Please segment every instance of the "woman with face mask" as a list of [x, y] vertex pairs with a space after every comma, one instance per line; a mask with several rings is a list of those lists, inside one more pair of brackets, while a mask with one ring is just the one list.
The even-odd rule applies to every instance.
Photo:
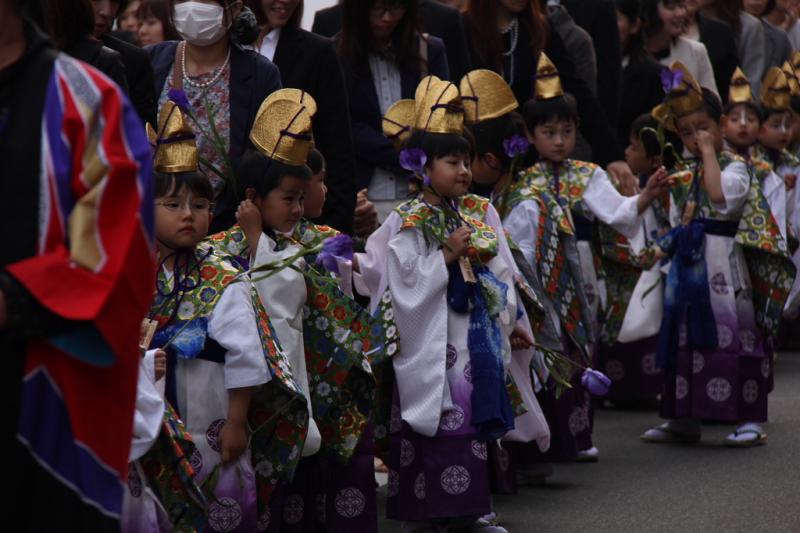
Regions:
[[[159, 97], [159, 107], [167, 101], [169, 89], [182, 89], [188, 98], [192, 113], [201, 127], [192, 123], [197, 139], [199, 156], [228, 176], [236, 169], [239, 160], [250, 143], [248, 136], [260, 104], [270, 94], [281, 87], [279, 70], [269, 60], [253, 51], [243, 49], [241, 44], [232, 38], [234, 24], [242, 11], [242, 2], [238, 0], [171, 0], [173, 25], [183, 41], [167, 41], [147, 47], [153, 66], [156, 93]], [[209, 231], [213, 233], [234, 225], [238, 191], [229, 181], [220, 177], [216, 172], [200, 165], [213, 184], [215, 199], [214, 217]], [[217, 147], [212, 135], [202, 135], [212, 131], [212, 122], [225, 147]]]

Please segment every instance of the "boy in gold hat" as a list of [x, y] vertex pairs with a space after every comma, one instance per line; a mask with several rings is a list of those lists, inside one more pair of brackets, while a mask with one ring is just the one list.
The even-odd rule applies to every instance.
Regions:
[[[578, 369], [590, 366], [599, 309], [606, 295], [598, 281], [591, 244], [594, 219], [610, 225], [629, 238], [641, 227], [641, 215], [663, 186], [664, 175], [658, 174], [639, 197], [623, 198], [612, 185], [604, 171], [593, 164], [567, 159], [574, 147], [578, 118], [574, 98], [563, 93], [558, 71], [543, 53], [537, 69], [536, 96], [525, 104], [523, 112], [532, 143], [539, 155], [539, 162], [522, 173], [511, 187], [503, 205], [507, 213], [503, 223], [531, 265], [541, 273], [542, 283], [557, 314], [560, 349], [553, 351], [563, 360], [574, 361], [567, 375], [573, 386], [552, 402], [558, 426], [560, 448], [550, 453], [561, 459], [597, 460], [598, 453], [591, 440], [592, 409]], [[547, 237], [539, 238], [540, 230], [545, 230]]]
[[[366, 312], [350, 297], [350, 262], [344, 249], [353, 242], [333, 228], [315, 225], [305, 218], [305, 197], [317, 186], [315, 211], [325, 203], [322, 182], [313, 183], [307, 162], [313, 143], [311, 128], [315, 102], [306, 94], [288, 90], [276, 91], [261, 104], [250, 137], [256, 149], [244, 155], [238, 174], [244, 198], [237, 212], [238, 225], [210, 239], [222, 245], [238, 262], [250, 268], [259, 297], [266, 308], [311, 417], [306, 441], [289, 453], [301, 458], [292, 482], [278, 484], [275, 497], [269, 502], [271, 517], [266, 531], [306, 530], [324, 525], [326, 531], [377, 531], [371, 427], [369, 421], [374, 382], [367, 354], [372, 339], [367, 337], [372, 325]], [[314, 509], [320, 499], [329, 503], [325, 513], [300, 513], [301, 509]], [[342, 243], [339, 253], [328, 248], [328, 243]]]
[[[225, 251], [203, 242], [211, 220], [213, 192], [208, 179], [198, 171], [198, 160], [194, 137], [180, 108], [171, 101], [162, 106], [155, 143], [156, 237], [160, 259], [155, 298], [148, 318], [158, 324], [151, 346], [167, 351], [166, 398], [177, 410], [198, 450], [191, 458], [195, 481], [200, 485], [209, 480], [215, 499], [208, 509], [208, 527], [253, 532], [259, 519], [257, 496], [264, 497], [279, 480], [293, 470], [294, 462], [288, 461], [286, 472], [273, 471], [256, 477], [252, 464], [267, 459], [277, 462], [282, 449], [301, 443], [306, 431], [306, 407], [298, 401], [279, 416], [275, 410], [275, 404], [289, 401], [297, 395], [295, 382], [281, 376], [280, 370], [286, 363], [272, 336], [268, 319], [249, 281], [236, 279], [240, 271], [224, 257]], [[182, 507], [173, 505], [168, 492], [160, 495], [167, 509], [180, 515]], [[275, 426], [282, 426], [283, 431], [275, 435]]]
[[666, 282], [664, 311], [657, 351], [657, 365], [663, 370], [665, 385], [660, 414], [669, 421], [644, 433], [641, 438], [650, 443], [697, 443], [700, 439], [701, 419], [740, 424], [724, 441], [727, 446], [754, 446], [767, 441], [761, 423], [767, 419], [767, 402], [772, 364], [768, 349], [769, 340], [775, 333], [795, 270], [789, 259], [786, 244], [766, 202], [759, 180], [752, 179], [745, 160], [724, 150], [720, 125], [721, 106], [717, 97], [699, 85], [678, 62], [672, 66], [666, 103], [653, 112], [665, 125], [677, 131], [685, 147], [696, 157], [671, 175], [670, 222], [674, 228], [658, 244], [671, 259]]

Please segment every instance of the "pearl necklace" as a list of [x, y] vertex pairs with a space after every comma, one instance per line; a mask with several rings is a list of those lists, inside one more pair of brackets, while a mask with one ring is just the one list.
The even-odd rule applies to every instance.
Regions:
[[205, 82], [198, 82], [191, 79], [187, 73], [186, 62], [186, 46], [184, 42], [181, 52], [181, 64], [183, 79], [185, 83], [194, 87], [201, 89], [206, 89], [214, 84], [220, 77], [229, 63], [230, 55], [230, 49], [229, 47], [225, 61], [217, 70], [216, 74], [209, 80]]
[[500, 32], [504, 35], [510, 32], [510, 43], [509, 50], [501, 55], [510, 58], [510, 67], [509, 78], [507, 81], [511, 86], [514, 82], [515, 72], [514, 58], [513, 55], [516, 49], [518, 42], [518, 31], [519, 27], [518, 18], [514, 17], [508, 27]]

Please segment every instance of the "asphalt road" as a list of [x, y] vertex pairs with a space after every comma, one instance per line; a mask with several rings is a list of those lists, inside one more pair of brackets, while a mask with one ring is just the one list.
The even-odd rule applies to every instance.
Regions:
[[[595, 441], [602, 455], [597, 464], [556, 464], [556, 474], [542, 487], [522, 487], [517, 495], [495, 497], [495, 509], [501, 516], [501, 523], [511, 532], [625, 533], [629, 532], [732, 533], [800, 533], [800, 352], [780, 353], [775, 365], [776, 385], [769, 399], [770, 421], [765, 427], [768, 437], [768, 445], [746, 449], [730, 449], [720, 445], [732, 426], [704, 426], [701, 444], [690, 446], [644, 444], [638, 437], [642, 431], [660, 422], [655, 412], [601, 409], [596, 412]], [[380, 532], [401, 532], [399, 524], [383, 519], [380, 524]], [[379, 504], [383, 507], [386, 492], [384, 486], [379, 491]]]

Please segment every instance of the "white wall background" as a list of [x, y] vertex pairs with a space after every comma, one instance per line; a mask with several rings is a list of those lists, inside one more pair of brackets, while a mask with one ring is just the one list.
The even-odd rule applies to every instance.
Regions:
[[303, 28], [310, 31], [314, 15], [317, 10], [336, 4], [338, 0], [304, 0], [304, 10], [302, 22], [301, 24]]

